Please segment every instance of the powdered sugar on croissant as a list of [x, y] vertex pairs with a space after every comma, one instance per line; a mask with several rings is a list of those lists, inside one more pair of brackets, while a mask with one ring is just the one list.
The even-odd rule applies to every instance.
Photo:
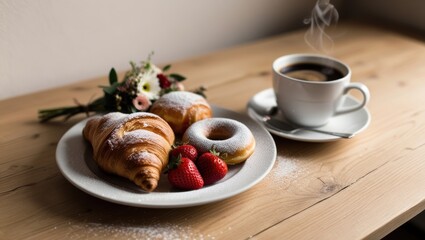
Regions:
[[127, 114], [119, 113], [110, 113], [103, 116], [98, 116], [89, 120], [83, 130], [83, 135], [91, 144], [93, 148], [93, 158], [102, 170], [127, 178], [132, 181], [146, 191], [151, 192], [157, 187], [160, 175], [163, 170], [168, 163], [168, 155], [175, 138], [173, 131], [167, 122], [158, 116], [151, 113], [142, 112], [140, 113]]

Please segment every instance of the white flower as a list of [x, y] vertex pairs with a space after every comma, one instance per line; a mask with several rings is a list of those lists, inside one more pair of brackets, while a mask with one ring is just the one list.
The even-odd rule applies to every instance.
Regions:
[[162, 74], [162, 70], [155, 65], [151, 63], [150, 66], [152, 68], [150, 68], [155, 74], [156, 75], [160, 74], [161, 72]]
[[138, 83], [137, 87], [138, 93], [146, 95], [150, 100], [158, 99], [161, 89], [157, 75], [153, 70], [150, 69], [142, 74], [141, 72], [137, 78]]

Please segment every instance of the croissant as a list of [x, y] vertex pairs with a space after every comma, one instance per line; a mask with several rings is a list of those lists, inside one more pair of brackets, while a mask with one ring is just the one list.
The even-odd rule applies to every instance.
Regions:
[[110, 113], [103, 116], [97, 116], [89, 120], [86, 124], [83, 130], [83, 137], [90, 142], [93, 148], [93, 158], [100, 168], [107, 172], [115, 174], [126, 178], [132, 181], [145, 191], [150, 192], [156, 188], [162, 171], [168, 163], [168, 155], [175, 138], [173, 131], [167, 122], [158, 116], [151, 113], [142, 112], [140, 113], [127, 114], [119, 113]]

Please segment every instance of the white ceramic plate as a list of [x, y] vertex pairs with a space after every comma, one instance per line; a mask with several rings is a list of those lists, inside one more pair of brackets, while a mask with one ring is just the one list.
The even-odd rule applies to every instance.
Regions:
[[[328, 123], [317, 129], [333, 132], [339, 132], [357, 134], [366, 129], [369, 125], [371, 118], [370, 114], [366, 108], [363, 108], [356, 111], [345, 114], [343, 114], [332, 117]], [[308, 142], [328, 142], [343, 139], [339, 137], [305, 130], [288, 133], [277, 131], [271, 128], [265, 126], [272, 134], [289, 139]], [[265, 110], [270, 109], [276, 105], [276, 100], [274, 92], [272, 88], [269, 88], [258, 93], [252, 97], [250, 101], [254, 101], [257, 106], [259, 106]], [[258, 122], [262, 125], [262, 116], [249, 107], [248, 104], [247, 110], [250, 117]], [[356, 99], [348, 95], [345, 100], [344, 106], [350, 106], [359, 103]], [[283, 121], [283, 115], [279, 112], [279, 113]]]
[[169, 208], [193, 206], [209, 203], [225, 199], [240, 193], [250, 188], [263, 179], [269, 172], [272, 168], [276, 158], [276, 147], [273, 139], [269, 133], [257, 123], [246, 116], [221, 108], [213, 106], [214, 117], [223, 117], [237, 120], [248, 126], [251, 130], [256, 140], [256, 146], [255, 151], [251, 157], [244, 163], [234, 166], [229, 167], [229, 171], [225, 178], [213, 185], [207, 186], [201, 189], [192, 191], [178, 191], [172, 188], [168, 183], [166, 174], [162, 174], [158, 188], [153, 192], [149, 193], [145, 193], [138, 189], [139, 188], [126, 179], [108, 174], [98, 169], [92, 158], [92, 150], [90, 145], [83, 139], [82, 131], [87, 120], [80, 122], [67, 131], [59, 141], [56, 152], [56, 157], [58, 166], [63, 175], [74, 185], [85, 192], [99, 198], [112, 202], [120, 204], [139, 207], [162, 208]]

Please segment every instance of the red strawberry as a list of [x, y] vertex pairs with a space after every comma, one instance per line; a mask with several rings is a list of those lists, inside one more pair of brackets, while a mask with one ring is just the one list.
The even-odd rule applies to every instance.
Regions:
[[212, 152], [207, 152], [201, 155], [198, 159], [196, 163], [196, 164], [201, 175], [204, 180], [205, 185], [213, 184], [214, 183], [222, 179], [227, 174], [228, 170], [227, 165], [218, 155], [215, 151], [210, 151]]
[[178, 157], [177, 159], [172, 160], [169, 166], [168, 175], [168, 179], [171, 185], [177, 188], [184, 190], [193, 190], [198, 189], [203, 187], [204, 182], [196, 166], [190, 159], [183, 157], [182, 158]]
[[171, 158], [175, 158], [174, 159], [178, 158], [179, 154], [182, 157], [188, 158], [194, 162], [196, 162], [198, 155], [197, 151], [195, 147], [191, 145], [182, 145], [173, 149], [170, 153]]

